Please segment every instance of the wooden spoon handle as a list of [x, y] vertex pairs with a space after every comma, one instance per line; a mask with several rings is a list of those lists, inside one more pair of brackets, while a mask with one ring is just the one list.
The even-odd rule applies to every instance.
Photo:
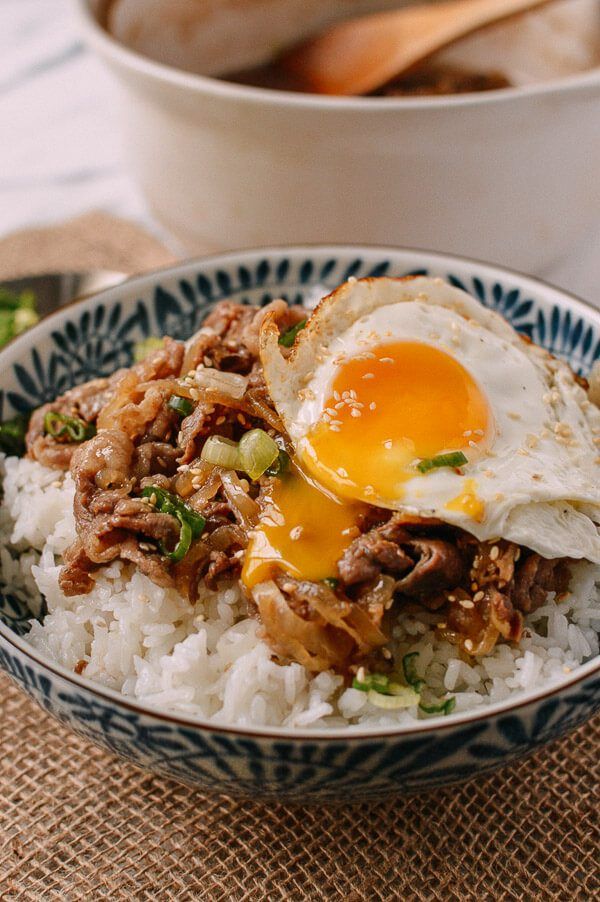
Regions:
[[363, 94], [374, 90], [450, 43], [485, 26], [545, 4], [553, 0], [447, 0], [441, 3], [431, 3], [363, 17], [337, 24], [285, 56], [280, 62], [304, 82], [309, 90], [330, 94]]

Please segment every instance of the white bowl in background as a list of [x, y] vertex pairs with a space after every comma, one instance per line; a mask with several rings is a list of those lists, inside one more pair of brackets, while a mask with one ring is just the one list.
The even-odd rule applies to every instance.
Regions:
[[541, 84], [477, 94], [418, 98], [334, 98], [245, 87], [171, 68], [129, 50], [108, 35], [95, 21], [95, 0], [77, 0], [86, 39], [116, 75], [120, 97], [121, 117], [132, 169], [154, 214], [191, 252], [294, 242], [349, 242], [421, 245], [504, 263], [537, 273], [566, 256], [597, 220], [600, 207], [600, 181], [596, 176], [600, 151], [600, 68]]

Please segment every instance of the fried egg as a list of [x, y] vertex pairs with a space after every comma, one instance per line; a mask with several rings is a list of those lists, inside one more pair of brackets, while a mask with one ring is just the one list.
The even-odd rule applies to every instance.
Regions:
[[[279, 332], [275, 320], [267, 318], [260, 334], [260, 352], [270, 396], [288, 432], [295, 451], [295, 466], [284, 489], [275, 489], [261, 532], [263, 576], [267, 567], [278, 560], [289, 573], [331, 572], [345, 543], [349, 544], [361, 510], [370, 505], [421, 517], [434, 517], [465, 530], [480, 540], [506, 539], [525, 546], [549, 558], [566, 556], [600, 562], [600, 411], [590, 403], [568, 366], [517, 334], [500, 315], [482, 306], [470, 296], [439, 279], [420, 277], [405, 279], [382, 278], [349, 281], [321, 301], [287, 357], [278, 342]], [[461, 465], [438, 467], [440, 454]], [[306, 566], [312, 554], [321, 562], [318, 567]], [[250, 553], [247, 567], [256, 566], [257, 557]]]

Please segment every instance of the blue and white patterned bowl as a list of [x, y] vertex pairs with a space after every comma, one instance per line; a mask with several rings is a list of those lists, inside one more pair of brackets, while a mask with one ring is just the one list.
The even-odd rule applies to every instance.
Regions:
[[[42, 707], [83, 736], [142, 767], [201, 788], [243, 796], [300, 802], [378, 798], [401, 792], [413, 792], [475, 777], [530, 753], [578, 725], [600, 708], [600, 660], [591, 660], [554, 686], [485, 709], [446, 718], [435, 717], [407, 729], [363, 729], [348, 733], [270, 728], [225, 728], [180, 715], [157, 712], [49, 662], [25, 642], [29, 614], [16, 596], [7, 591], [0, 599], [0, 664]], [[168, 334], [183, 340], [197, 328], [211, 305], [224, 298], [260, 305], [280, 296], [297, 303], [317, 285], [332, 289], [350, 276], [425, 274], [444, 277], [504, 315], [522, 333], [569, 362], [575, 370], [585, 375], [600, 355], [600, 313], [571, 296], [519, 274], [480, 263], [426, 252], [383, 248], [305, 247], [238, 252], [191, 262], [143, 276], [57, 312], [11, 343], [0, 355], [0, 416], [5, 417], [49, 400], [74, 385], [131, 364], [134, 343], [147, 335]]]

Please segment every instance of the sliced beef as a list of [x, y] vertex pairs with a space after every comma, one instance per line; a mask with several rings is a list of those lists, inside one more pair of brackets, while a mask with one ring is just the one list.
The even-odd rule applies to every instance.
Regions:
[[338, 574], [343, 583], [347, 587], [360, 583], [373, 582], [383, 570], [396, 575], [405, 573], [413, 567], [413, 560], [396, 542], [383, 538], [379, 529], [374, 529], [369, 532], [357, 537], [346, 550], [338, 564]]
[[165, 442], [157, 441], [147, 441], [135, 448], [132, 459], [131, 474], [134, 479], [140, 481], [152, 475], [163, 475], [172, 476], [177, 469], [180, 450]]
[[374, 581], [383, 573], [399, 577], [396, 587], [399, 592], [409, 597], [419, 599], [425, 602], [437, 600], [441, 591], [457, 585], [464, 573], [464, 559], [455, 544], [442, 538], [414, 535], [409, 530], [417, 524], [408, 522], [400, 515], [393, 514], [386, 523], [375, 527], [355, 539], [346, 551], [338, 565], [339, 576], [345, 586]]
[[44, 424], [45, 417], [48, 412], [54, 412], [80, 419], [88, 423], [95, 423], [100, 410], [112, 395], [115, 385], [123, 371], [109, 379], [105, 378], [96, 379], [69, 390], [54, 401], [35, 410], [31, 417], [26, 437], [26, 444], [28, 456], [53, 469], [65, 470], [69, 468], [73, 453], [77, 447], [77, 443], [58, 440], [45, 433]]
[[414, 564], [410, 572], [397, 583], [397, 590], [406, 596], [417, 599], [429, 607], [439, 607], [440, 593], [444, 590], [456, 586], [461, 579], [465, 568], [463, 559], [455, 545], [442, 539], [419, 537], [415, 537], [410, 540], [409, 547]]
[[517, 568], [512, 596], [515, 607], [527, 614], [546, 603], [549, 592], [554, 592], [559, 596], [568, 590], [571, 576], [568, 559], [562, 559], [549, 560], [543, 558], [538, 554], [531, 552]]

